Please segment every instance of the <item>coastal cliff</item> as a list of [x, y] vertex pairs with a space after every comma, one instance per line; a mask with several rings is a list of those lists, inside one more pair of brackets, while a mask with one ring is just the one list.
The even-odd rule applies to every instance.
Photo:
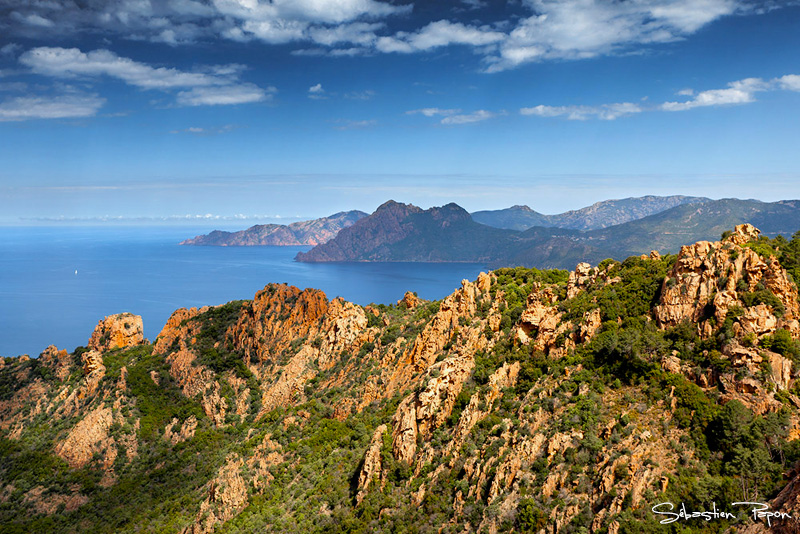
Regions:
[[[766, 239], [753, 226], [741, 225], [718, 241], [687, 245], [676, 255], [650, 254], [577, 266], [573, 271], [506, 268], [484, 273], [440, 301], [424, 301], [409, 293], [392, 305], [359, 306], [314, 290], [270, 283], [251, 300], [175, 311], [152, 344], [141, 337], [141, 318], [123, 314], [102, 319], [86, 346], [70, 352], [49, 346], [39, 358], [0, 358], [0, 532], [489, 532], [669, 532], [651, 508], [659, 503], [685, 503], [689, 510], [709, 510], [712, 503], [763, 502], [787, 515], [800, 518], [800, 402], [798, 382], [800, 302], [792, 274], [800, 265], [800, 239]], [[686, 519], [680, 526], [707, 532], [767, 532], [765, 523], [744, 519]], [[783, 518], [772, 527], [788, 532], [797, 524]], [[422, 213], [411, 208], [387, 206], [392, 213]]]

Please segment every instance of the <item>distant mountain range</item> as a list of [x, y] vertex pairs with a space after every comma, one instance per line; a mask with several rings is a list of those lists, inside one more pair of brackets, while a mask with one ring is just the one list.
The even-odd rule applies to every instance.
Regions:
[[[478, 223], [462, 208], [455, 204], [423, 210], [415, 206], [390, 201], [380, 206], [373, 214], [342, 230], [334, 239], [296, 256], [297, 261], [309, 262], [356, 261], [468, 262], [486, 263], [492, 266], [508, 265], [571, 268], [579, 261], [594, 263], [608, 257], [620, 259], [657, 250], [663, 253], [676, 252], [683, 245], [697, 241], [718, 239], [722, 232], [738, 224], [748, 222], [758, 227], [767, 235], [790, 235], [800, 229], [800, 201], [784, 201], [769, 203], [752, 200], [724, 199], [720, 200], [686, 199], [692, 197], [668, 197], [679, 204], [663, 211], [621, 224], [585, 231], [573, 229], [536, 226], [523, 231], [493, 227]], [[600, 205], [593, 210], [586, 208], [582, 224], [600, 224], [601, 217], [592, 217], [591, 213], [615, 213], [614, 204]], [[570, 220], [579, 221], [580, 217], [572, 215]], [[636, 199], [610, 202], [626, 203]]]
[[261, 246], [266, 245], [281, 246], [304, 245], [318, 245], [332, 239], [342, 229], [369, 215], [361, 211], [353, 210], [345, 212], [340, 212], [327, 217], [284, 225], [271, 224], [267, 225], [256, 225], [244, 230], [236, 232], [228, 232], [216, 230], [206, 235], [201, 235], [191, 239], [187, 239], [179, 244], [184, 245], [219, 246]]
[[[600, 229], [638, 219], [687, 203], [704, 202], [710, 199], [700, 197], [678, 196], [646, 196], [640, 197], [603, 201], [581, 209], [554, 215], [543, 215], [526, 206], [515, 206], [500, 210], [474, 212], [470, 215], [474, 221], [490, 227], [523, 231], [535, 226], [585, 230]], [[239, 232], [216, 231], [183, 241], [180, 245], [223, 246], [254, 246], [271, 245], [275, 246], [316, 245], [329, 241], [343, 228], [351, 225], [368, 214], [356, 210], [334, 214], [328, 217], [284, 225], [258, 225]]]
[[476, 222], [493, 227], [523, 231], [534, 226], [589, 230], [600, 229], [640, 219], [669, 209], [679, 205], [709, 201], [709, 198], [674, 195], [665, 197], [649, 196], [610, 200], [598, 202], [590, 206], [553, 215], [541, 214], [524, 205], [517, 205], [506, 209], [489, 211], [478, 211], [471, 214]]

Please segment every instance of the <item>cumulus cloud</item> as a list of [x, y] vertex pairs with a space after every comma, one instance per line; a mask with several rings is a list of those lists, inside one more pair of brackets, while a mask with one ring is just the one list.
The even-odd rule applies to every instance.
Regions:
[[274, 44], [305, 40], [312, 40], [321, 44], [333, 45], [339, 43], [368, 44], [376, 39], [374, 32], [382, 25], [359, 22], [359, 19], [375, 19], [410, 11], [412, 6], [395, 6], [388, 3], [371, 0], [340, 0], [332, 1], [310, 0], [274, 0], [267, 2], [256, 0], [213, 0], [213, 4], [219, 13], [235, 21], [235, 26], [228, 29], [227, 34], [230, 38], [241, 40], [257, 39]]
[[773, 81], [778, 84], [780, 88], [784, 90], [795, 91], [800, 91], [800, 75], [786, 75]]
[[211, 66], [207, 72], [188, 72], [173, 68], [155, 67], [120, 56], [108, 50], [96, 50], [85, 53], [76, 48], [40, 47], [24, 52], [18, 60], [35, 73], [59, 78], [92, 77], [107, 76], [121, 80], [127, 84], [145, 90], [161, 90], [186, 89], [177, 94], [177, 103], [188, 106], [239, 104], [256, 102], [268, 99], [276, 90], [272, 87], [263, 89], [253, 84], [239, 82], [238, 76], [244, 67], [240, 65]]
[[499, 42], [506, 38], [505, 34], [485, 26], [479, 27], [470, 26], [445, 20], [441, 20], [429, 24], [414, 33], [399, 32], [393, 36], [382, 37], [377, 40], [376, 47], [379, 51], [389, 53], [393, 52], [408, 53], [423, 51], [456, 44], [462, 45], [483, 46]]
[[[518, 0], [523, 16], [498, 21], [492, 25], [472, 25], [450, 20], [423, 21], [405, 31], [391, 32], [385, 22], [411, 12], [413, 4], [398, 5], [390, 0], [66, 0], [59, 2], [37, 0], [26, 2], [11, 2], [8, 16], [0, 18], [0, 34], [33, 38], [62, 34], [92, 33], [165, 43], [176, 46], [222, 38], [237, 41], [260, 41], [267, 44], [310, 43], [321, 47], [296, 50], [296, 55], [352, 56], [379, 53], [419, 53], [454, 45], [470, 47], [483, 56], [487, 73], [507, 70], [529, 62], [587, 58], [607, 54], [635, 52], [654, 45], [684, 39], [707, 25], [724, 17], [776, 9], [788, 4], [772, 0]], [[491, 5], [487, 0], [462, 0], [452, 12], [482, 9]]]
[[768, 90], [775, 85], [758, 78], [750, 78], [729, 83], [727, 88], [703, 91], [698, 93], [690, 100], [683, 102], [667, 102], [661, 105], [661, 109], [668, 111], [681, 111], [701, 107], [726, 105], [743, 104], [755, 101], [755, 93]]
[[346, 43], [364, 46], [368, 46], [375, 42], [377, 37], [375, 32], [386, 25], [382, 23], [368, 23], [358, 22], [354, 23], [328, 27], [313, 27], [309, 29], [309, 37], [315, 42], [322, 45], [331, 46]]
[[492, 72], [506, 70], [527, 62], [554, 59], [579, 59], [617, 52], [638, 46], [675, 41], [695, 32], [705, 25], [718, 19], [748, 9], [743, 0], [632, 0], [624, 2], [609, 0], [523, 0], [534, 14], [521, 20], [501, 44], [497, 53], [487, 56], [487, 71]]
[[642, 112], [643, 110], [639, 105], [631, 103], [616, 103], [597, 106], [554, 106], [540, 105], [532, 107], [519, 109], [522, 115], [529, 115], [544, 117], [565, 117], [570, 120], [587, 120], [593, 118], [598, 118], [602, 120], [614, 120], [618, 118]]
[[376, 38], [374, 33], [382, 24], [374, 22], [389, 16], [411, 12], [412, 4], [400, 6], [384, 1], [368, 0], [128, 0], [88, 1], [65, 0], [61, 2], [37, 1], [23, 2], [10, 13], [6, 20], [0, 20], [0, 32], [28, 37], [40, 37], [47, 33], [70, 34], [92, 31], [100, 33], [114, 33], [128, 39], [148, 40], [176, 45], [221, 37], [239, 41], [260, 40], [270, 44], [278, 44], [296, 41], [315, 41], [328, 44], [346, 43], [369, 44]]
[[93, 117], [104, 104], [106, 100], [96, 95], [61, 95], [63, 96], [47, 97], [38, 96], [30, 97], [20, 97], [12, 98], [0, 103], [0, 121], [21, 121], [33, 119], [53, 119]]

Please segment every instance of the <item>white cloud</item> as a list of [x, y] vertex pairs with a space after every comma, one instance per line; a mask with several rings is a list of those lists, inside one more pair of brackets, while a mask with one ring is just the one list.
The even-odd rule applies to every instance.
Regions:
[[85, 53], [76, 48], [39, 47], [28, 51], [21, 55], [19, 61], [36, 73], [60, 78], [109, 76], [141, 89], [147, 90], [156, 89], [165, 91], [175, 89], [188, 89], [177, 94], [177, 100], [180, 105], [190, 106], [236, 104], [255, 102], [267, 99], [277, 90], [273, 87], [263, 89], [253, 84], [238, 82], [238, 75], [245, 67], [236, 64], [209, 67], [208, 72], [187, 72], [172, 68], [155, 67], [119, 56], [108, 50], [97, 50]]
[[579, 59], [617, 52], [633, 47], [679, 40], [719, 18], [745, 10], [744, 0], [631, 0], [623, 2], [607, 0], [523, 0], [534, 14], [522, 20], [501, 44], [497, 53], [487, 57], [488, 71], [493, 72], [509, 69], [530, 61], [553, 59]]
[[791, 91], [800, 91], [800, 75], [785, 75], [775, 80], [781, 89]]
[[356, 21], [362, 18], [379, 18], [411, 11], [411, 6], [395, 6], [388, 3], [371, 0], [273, 0], [269, 2], [263, 2], [259, 0], [213, 0], [214, 7], [223, 15], [233, 18], [241, 25], [229, 30], [227, 35], [231, 38], [245, 40], [253, 38], [274, 44], [305, 40], [313, 40], [321, 44], [330, 45], [343, 42], [365, 45], [373, 42], [376, 38], [374, 33], [381, 25], [370, 24]]
[[185, 106], [224, 105], [231, 105], [260, 102], [272, 98], [272, 94], [253, 84], [243, 83], [243, 84], [212, 87], [197, 87], [187, 91], [178, 92], [177, 99], [178, 104]]
[[392, 52], [407, 53], [429, 50], [435, 48], [452, 45], [484, 46], [502, 41], [506, 37], [504, 33], [493, 30], [487, 26], [479, 27], [469, 26], [444, 20], [440, 20], [429, 24], [415, 33], [399, 32], [391, 37], [382, 37], [377, 40], [376, 47], [379, 51], [388, 53]]
[[220, 13], [241, 19], [248, 20], [301, 21], [312, 23], [321, 23], [334, 24], [352, 21], [361, 17], [371, 17], [376, 18], [410, 11], [410, 6], [394, 6], [387, 3], [370, 0], [280, 0], [263, 1], [259, 0], [213, 0], [213, 4]]
[[558, 117], [563, 116], [570, 120], [587, 120], [593, 118], [598, 118], [602, 120], [614, 120], [618, 118], [642, 112], [643, 110], [639, 105], [631, 103], [616, 103], [612, 104], [606, 104], [599, 106], [554, 106], [540, 105], [532, 107], [519, 109], [522, 115], [546, 117]]
[[169, 68], [157, 68], [119, 56], [108, 50], [101, 49], [85, 53], [76, 48], [39, 47], [25, 52], [20, 58], [20, 62], [29, 67], [36, 73], [58, 77], [91, 76], [105, 75], [119, 79], [131, 85], [144, 89], [169, 89], [174, 88], [219, 85], [228, 82], [224, 79], [200, 73], [191, 73]]
[[441, 124], [448, 125], [459, 125], [479, 122], [490, 119], [496, 116], [496, 114], [485, 110], [479, 110], [469, 114], [454, 115], [448, 116], [441, 120]]
[[333, 57], [350, 57], [362, 55], [366, 55], [369, 53], [369, 49], [356, 47], [350, 47], [352, 48], [340, 49], [333, 49], [327, 54]]
[[382, 23], [362, 23], [361, 22], [329, 27], [313, 27], [309, 29], [309, 37], [315, 42], [322, 45], [331, 46], [343, 43], [349, 43], [364, 46], [372, 45], [377, 38], [375, 32], [386, 25]]
[[456, 114], [461, 112], [461, 109], [452, 109], [430, 108], [421, 108], [423, 109], [410, 110], [405, 113], [409, 115], [414, 114], [421, 114], [427, 117], [432, 117], [438, 115], [444, 116], [448, 116]]
[[324, 89], [320, 83], [315, 84], [317, 85], [311, 86], [308, 90], [308, 98], [316, 100], [322, 100], [328, 98]]
[[106, 101], [96, 95], [64, 95], [53, 97], [19, 97], [10, 99], [0, 103], [0, 121], [21, 121], [35, 119], [81, 118], [94, 116]]
[[646, 109], [636, 103], [619, 103], [594, 106], [573, 105], [569, 106], [556, 106], [540, 105], [519, 109], [522, 115], [546, 117], [564, 117], [570, 120], [586, 120], [595, 118], [603, 120], [611, 120], [647, 111], [682, 111], [702, 107], [725, 106], [751, 103], [756, 101], [755, 95], [760, 92], [780, 90], [800, 91], [800, 75], [790, 74], [767, 81], [760, 78], [747, 78], [729, 83], [726, 88], [709, 90], [698, 92], [689, 88], [681, 90], [677, 94], [693, 98], [682, 102], [666, 102], [659, 105], [651, 106]]
[[681, 111], [700, 107], [741, 104], [755, 102], [755, 92], [764, 91], [770, 89], [773, 85], [758, 78], [749, 78], [743, 80], [732, 82], [724, 89], [709, 90], [697, 93], [692, 100], [684, 102], [667, 102], [661, 105], [661, 109], [668, 111]]

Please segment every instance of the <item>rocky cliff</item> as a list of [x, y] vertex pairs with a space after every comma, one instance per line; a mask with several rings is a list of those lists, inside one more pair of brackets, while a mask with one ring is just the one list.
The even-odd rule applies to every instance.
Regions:
[[[87, 345], [72, 353], [50, 346], [37, 358], [4, 358], [0, 369], [0, 532], [524, 532], [667, 532], [652, 507], [660, 503], [683, 503], [691, 511], [743, 501], [767, 503], [782, 513], [799, 518], [800, 407], [797, 287], [788, 271], [797, 268], [800, 240], [766, 240], [752, 227], [743, 224], [718, 241], [685, 246], [675, 257], [651, 254], [593, 265], [581, 263], [572, 272], [509, 268], [482, 274], [441, 301], [429, 302], [408, 293], [395, 304], [362, 307], [312, 290], [271, 283], [249, 300], [175, 311], [152, 344], [141, 338], [141, 318], [123, 314], [102, 320]], [[707, 532], [766, 532], [764, 521], [744, 513], [739, 520], [685, 518], [682, 527]], [[790, 532], [797, 524], [776, 516], [772, 528]]]
[[216, 230], [208, 234], [185, 240], [179, 244], [184, 245], [213, 246], [278, 246], [319, 245], [332, 239], [342, 229], [350, 226], [368, 214], [355, 210], [340, 212], [330, 216], [312, 220], [292, 223], [288, 225], [256, 225], [244, 230], [236, 232], [229, 232]]

